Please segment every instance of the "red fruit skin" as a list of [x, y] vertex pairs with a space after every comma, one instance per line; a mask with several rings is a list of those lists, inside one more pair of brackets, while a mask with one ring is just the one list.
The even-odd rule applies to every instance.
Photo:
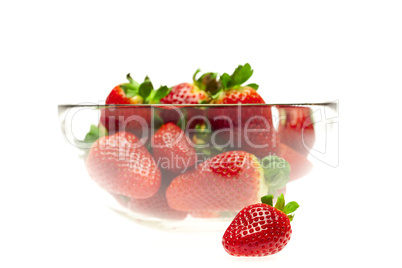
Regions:
[[149, 216], [157, 218], [173, 220], [181, 220], [187, 218], [187, 212], [179, 211], [174, 210], [169, 207], [167, 203], [165, 193], [166, 187], [161, 187], [155, 195], [149, 198], [145, 199], [135, 199], [120, 195], [113, 195], [120, 204], [132, 211], [136, 213], [140, 213]]
[[[263, 158], [269, 155], [276, 155], [278, 151], [278, 137], [272, 121], [271, 107], [265, 107], [257, 108], [253, 107], [256, 114], [259, 113], [261, 117], [253, 118], [249, 117], [249, 121], [243, 124], [240, 129], [236, 129], [233, 133], [234, 141], [242, 141], [238, 148], [251, 153], [255, 155], [259, 158]], [[251, 109], [252, 107], [247, 107], [244, 109]]]
[[162, 182], [160, 187], [157, 193], [151, 197], [146, 199], [137, 199], [131, 198], [121, 195], [112, 194], [113, 197], [124, 207], [134, 212], [157, 218], [173, 220], [181, 220], [187, 217], [187, 212], [173, 210], [168, 206], [165, 194], [167, 187], [176, 175], [174, 173], [166, 172], [162, 172]]
[[260, 203], [247, 206], [238, 213], [223, 235], [222, 244], [226, 252], [233, 256], [237, 256], [252, 257], [272, 255], [282, 250], [288, 243], [291, 237], [292, 231], [289, 219], [286, 214], [280, 211], [275, 208], [265, 204]]
[[166, 195], [169, 206], [175, 210], [192, 212], [210, 212], [233, 211], [238, 211], [246, 205], [258, 202], [259, 197], [263, 193], [267, 193], [268, 187], [265, 182], [262, 168], [254, 155], [243, 151], [232, 151], [219, 154], [198, 165], [194, 171], [183, 174], [175, 178], [166, 190]]
[[[208, 110], [208, 116], [213, 130], [217, 131], [216, 136], [220, 145], [227, 145], [233, 148], [249, 152], [260, 158], [262, 158], [271, 154], [276, 154], [278, 149], [277, 143], [278, 139], [272, 120], [272, 112], [270, 106], [245, 106], [223, 107], [210, 107]], [[244, 88], [228, 91], [224, 91], [223, 96], [212, 102], [216, 104], [264, 104], [265, 102], [259, 94], [253, 89], [249, 87], [242, 87]]]
[[183, 130], [176, 125], [172, 123], [166, 123], [153, 135], [152, 140], [153, 156], [161, 168], [168, 170], [175, 173], [185, 172], [191, 169], [195, 166], [197, 159], [197, 155], [195, 149], [189, 143]]
[[147, 136], [146, 133], [150, 134], [151, 108], [144, 106], [124, 106], [124, 104], [141, 104], [143, 101], [141, 97], [137, 96], [128, 99], [120, 86], [116, 86], [110, 93], [107, 98], [105, 104], [108, 105], [117, 104], [120, 106], [113, 107], [113, 106], [101, 109], [101, 117], [100, 121], [106, 128], [110, 135], [119, 131], [125, 131], [130, 132], [139, 137]]
[[161, 182], [161, 173], [155, 162], [150, 154], [144, 146], [140, 144], [140, 140], [133, 134], [126, 132], [120, 132], [107, 136], [99, 138], [92, 146], [86, 160], [86, 165], [88, 172], [92, 179], [98, 183], [100, 187], [109, 192], [123, 195], [134, 198], [148, 198], [154, 195], [159, 189]]
[[245, 104], [261, 104], [265, 103], [265, 102], [262, 97], [258, 94], [256, 90], [250, 87], [244, 86], [246, 87], [242, 87], [225, 91], [216, 99], [211, 102], [211, 103], [216, 104], [236, 104], [240, 103]]
[[291, 172], [290, 173], [290, 181], [292, 181], [300, 178], [306, 175], [312, 170], [313, 166], [313, 165], [307, 158], [307, 157], [294, 150], [290, 147], [285, 144], [281, 143], [279, 145], [279, 154], [278, 156], [286, 160], [290, 165]]
[[[181, 84], [174, 86], [166, 97], [162, 98], [160, 102], [163, 104], [199, 104], [203, 102], [208, 102], [210, 98], [208, 94], [204, 91], [198, 88], [196, 85], [188, 83], [181, 83]], [[161, 116], [165, 123], [171, 122], [176, 123], [178, 122], [182, 114], [186, 117], [186, 121], [191, 123], [187, 128], [194, 128], [198, 123], [202, 123], [204, 120], [198, 118], [191, 120], [194, 116], [203, 116], [205, 112], [201, 109], [188, 107], [180, 107], [183, 108], [176, 107], [175, 111], [169, 110], [162, 111]], [[179, 109], [181, 113], [176, 110]]]
[[172, 88], [169, 94], [159, 101], [163, 104], [198, 104], [203, 101], [207, 101], [209, 98], [208, 94], [204, 91], [199, 89], [198, 87], [193, 84], [187, 83], [182, 83], [172, 87]]
[[295, 150], [302, 154], [306, 156], [314, 145], [315, 141], [315, 135], [314, 126], [310, 115], [311, 109], [307, 107], [277, 106], [280, 114], [281, 120], [278, 129], [278, 135], [280, 142], [286, 144]]

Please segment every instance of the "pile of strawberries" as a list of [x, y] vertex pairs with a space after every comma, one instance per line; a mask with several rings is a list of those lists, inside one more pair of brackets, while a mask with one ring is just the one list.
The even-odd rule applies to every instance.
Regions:
[[102, 107], [99, 125], [90, 129], [85, 141], [93, 143], [86, 157], [86, 165], [90, 176], [104, 189], [112, 194], [120, 204], [132, 211], [154, 217], [178, 220], [188, 217], [218, 217], [231, 212], [237, 213], [246, 206], [256, 203], [263, 196], [269, 194], [277, 195], [285, 191], [286, 184], [290, 181], [301, 177], [308, 173], [312, 164], [307, 160], [308, 148], [314, 145], [314, 130], [310, 117], [310, 109], [306, 107], [284, 106], [277, 106], [281, 116], [279, 127], [275, 128], [271, 111], [272, 106], [267, 105], [257, 91], [259, 85], [253, 84], [244, 85], [254, 73], [249, 64], [238, 66], [232, 74], [205, 73], [198, 78], [199, 70], [195, 73], [192, 83], [182, 83], [172, 87], [162, 86], [155, 90], [148, 76], [140, 84], [127, 75], [128, 82], [115, 86], [106, 99], [106, 106]]

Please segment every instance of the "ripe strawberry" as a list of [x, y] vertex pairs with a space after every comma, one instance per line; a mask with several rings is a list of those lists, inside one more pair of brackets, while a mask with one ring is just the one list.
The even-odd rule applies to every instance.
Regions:
[[194, 212], [210, 212], [237, 211], [249, 204], [255, 203], [261, 195], [267, 194], [271, 183], [276, 187], [281, 188], [289, 179], [289, 166], [285, 161], [273, 156], [266, 158], [265, 162], [260, 163], [256, 156], [243, 151], [230, 151], [218, 155], [205, 161], [197, 166], [195, 170], [181, 175], [175, 178], [166, 190], [166, 195], [169, 206], [176, 210]]
[[[238, 106], [230, 107], [210, 107], [208, 110], [208, 117], [211, 121], [212, 128], [218, 132], [217, 136], [222, 144], [238, 149], [247, 151], [261, 158], [269, 154], [273, 154], [277, 152], [276, 144], [277, 140], [276, 132], [272, 122], [271, 106], [258, 104], [265, 104], [263, 98], [257, 93], [258, 85], [254, 84], [250, 84], [246, 86], [241, 86], [252, 76], [253, 71], [248, 63], [243, 66], [239, 65], [231, 76], [226, 73], [221, 76], [220, 80], [221, 88], [213, 95], [211, 103], [216, 104], [239, 104]], [[257, 104], [256, 106], [239, 105], [241, 104]]]
[[183, 130], [176, 125], [172, 123], [167, 123], [162, 126], [154, 135], [151, 140], [152, 144], [153, 151], [153, 155], [155, 159], [161, 168], [175, 173], [184, 172], [194, 167], [196, 163], [197, 159], [196, 151], [190, 144]]
[[[131, 106], [130, 105], [150, 104], [159, 103], [160, 99], [164, 97], [168, 94], [170, 89], [165, 86], [161, 86], [158, 90], [154, 90], [152, 83], [148, 77], [145, 78], [144, 82], [140, 84], [133, 80], [129, 74], [126, 76], [130, 83], [124, 83], [117, 86], [111, 91], [106, 100], [106, 105], [111, 105], [101, 110], [101, 122], [107, 129], [110, 133], [114, 133], [118, 131], [126, 131], [131, 132], [142, 138], [144, 131], [146, 132], [150, 126], [151, 118], [151, 110], [149, 107]], [[119, 106], [114, 107], [115, 103]]]
[[[202, 104], [210, 102], [210, 96], [209, 92], [215, 91], [218, 88], [217, 73], [205, 73], [200, 78], [196, 78], [200, 70], [198, 69], [193, 76], [193, 83], [182, 83], [172, 87], [170, 93], [159, 101], [163, 104]], [[194, 128], [198, 124], [204, 122], [200, 118], [205, 116], [205, 108], [201, 107], [187, 107], [183, 108], [178, 111], [179, 107], [175, 107], [173, 108], [162, 111], [161, 116], [165, 123], [171, 122], [176, 123], [180, 120], [184, 122], [190, 122], [188, 128]]]
[[209, 73], [203, 74], [200, 78], [196, 79], [196, 75], [201, 71], [198, 69], [193, 76], [193, 83], [182, 83], [172, 87], [170, 93], [159, 101], [163, 104], [200, 104], [209, 102], [210, 98], [208, 92], [216, 90], [218, 86], [217, 77], [217, 73]]
[[258, 85], [256, 84], [249, 84], [246, 86], [241, 86], [253, 75], [253, 71], [248, 63], [243, 66], [239, 65], [235, 70], [232, 75], [225, 73], [219, 78], [220, 86], [217, 91], [213, 94], [211, 103], [216, 104], [236, 104], [240, 103], [245, 104], [250, 104], [254, 103], [257, 104], [261, 104], [265, 103], [262, 97], [257, 93]]
[[279, 147], [279, 156], [286, 160], [290, 165], [291, 169], [290, 170], [290, 181], [292, 181], [302, 177], [306, 175], [311, 171], [313, 167], [312, 163], [308, 160], [306, 156], [301, 154], [290, 147], [280, 142]]
[[183, 219], [187, 216], [187, 212], [179, 211], [174, 210], [169, 207], [166, 200], [165, 192], [168, 185], [175, 175], [168, 173], [164, 172], [162, 178], [162, 182], [161, 186], [156, 194], [149, 198], [143, 199], [136, 199], [121, 195], [112, 194], [120, 204], [132, 211], [136, 213], [140, 213], [149, 216], [153, 217], [166, 219], [179, 220]]
[[154, 195], [159, 189], [161, 182], [161, 173], [150, 154], [135, 135], [127, 132], [119, 132], [108, 136], [101, 137], [93, 143], [86, 160], [86, 166], [90, 176], [95, 181], [104, 189], [110, 192], [123, 195], [134, 198], [148, 198]]
[[315, 141], [315, 137], [314, 126], [310, 115], [311, 111], [310, 108], [306, 107], [282, 106], [277, 106], [281, 117], [281, 120], [278, 129], [278, 134], [280, 142], [285, 144], [289, 146], [300, 153], [306, 156], [311, 148], [313, 147]]
[[272, 202], [273, 198], [272, 194], [261, 198], [262, 203], [250, 205], [242, 209], [233, 220], [225, 232], [222, 239], [222, 244], [226, 252], [234, 256], [240, 256], [251, 257], [272, 255], [282, 250], [288, 243], [291, 237], [292, 231], [290, 223], [294, 216], [289, 214], [295, 211], [299, 206], [296, 202], [292, 201], [285, 205], [283, 193], [278, 199], [274, 208]]

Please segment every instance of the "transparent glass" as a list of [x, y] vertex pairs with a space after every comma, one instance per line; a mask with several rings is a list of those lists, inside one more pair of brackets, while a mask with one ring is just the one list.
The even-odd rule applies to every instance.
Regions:
[[[77, 147], [77, 159], [83, 159], [88, 171], [82, 179], [93, 179], [110, 207], [136, 221], [147, 225], [175, 230], [207, 230], [224, 229], [237, 212], [245, 206], [258, 202], [264, 194], [286, 195], [286, 189], [292, 182], [307, 177], [317, 161], [332, 165], [336, 164], [337, 158], [336, 149], [338, 136], [334, 132], [334, 126], [337, 122], [337, 102], [332, 103], [212, 105], [101, 105], [93, 104], [59, 105], [59, 117], [64, 136], [71, 145]], [[92, 138], [88, 139], [87, 133], [92, 126]], [[98, 138], [93, 134], [101, 134]]]

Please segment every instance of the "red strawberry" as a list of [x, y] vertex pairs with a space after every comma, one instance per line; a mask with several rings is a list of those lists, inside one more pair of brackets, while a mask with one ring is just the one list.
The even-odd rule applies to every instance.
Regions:
[[251, 87], [252, 86], [240, 86], [242, 87], [231, 88], [222, 91], [210, 102], [213, 104], [236, 104], [240, 103], [245, 104], [264, 104], [265, 102], [261, 96], [257, 93], [256, 89]]
[[290, 223], [294, 216], [289, 214], [295, 211], [300, 206], [295, 202], [290, 202], [285, 206], [283, 193], [278, 199], [274, 208], [272, 203], [273, 195], [265, 196], [261, 199], [262, 203], [250, 205], [244, 208], [238, 213], [229, 226], [223, 236], [222, 240], [222, 244], [226, 252], [234, 256], [240, 256], [251, 257], [272, 255], [282, 250], [288, 243], [291, 237], [292, 231]]
[[280, 142], [279, 147], [279, 156], [286, 160], [290, 165], [290, 180], [292, 181], [302, 177], [306, 175], [312, 170], [313, 166], [311, 162], [307, 159], [307, 157], [294, 150], [290, 147]]
[[[198, 69], [193, 76], [193, 83], [183, 83], [173, 86], [169, 94], [160, 101], [163, 104], [202, 104], [210, 102], [210, 96], [209, 92], [213, 92], [217, 90], [218, 86], [217, 75], [216, 73], [205, 73], [200, 78], [196, 78], [200, 70]], [[205, 109], [202, 107], [184, 107], [179, 114], [179, 112], [170, 110], [163, 111], [161, 116], [165, 123], [172, 122], [177, 123], [180, 119], [183, 121], [190, 122], [188, 128], [194, 128], [198, 124], [204, 121], [201, 117], [205, 116]], [[181, 113], [183, 114], [182, 119], [180, 116]]]
[[277, 150], [276, 146], [277, 138], [275, 130], [272, 121], [271, 107], [267, 105], [254, 106], [240, 105], [241, 104], [265, 104], [263, 98], [257, 93], [258, 85], [254, 84], [250, 84], [246, 86], [241, 86], [252, 76], [253, 71], [248, 63], [243, 66], [238, 66], [232, 75], [224, 74], [220, 77], [221, 88], [214, 94], [211, 103], [216, 104], [239, 104], [238, 106], [230, 107], [210, 107], [208, 110], [208, 117], [214, 130], [219, 130], [217, 137], [221, 140], [221, 144], [223, 144], [253, 153], [259, 157], [263, 157], [269, 154], [274, 154]]
[[168, 185], [175, 175], [164, 172], [162, 178], [162, 184], [157, 193], [151, 197], [146, 199], [139, 199], [131, 198], [121, 195], [113, 195], [120, 204], [134, 212], [158, 218], [179, 220], [183, 219], [187, 216], [187, 212], [179, 211], [174, 210], [169, 207], [166, 200], [165, 192]]
[[161, 168], [175, 173], [187, 171], [195, 166], [197, 159], [196, 151], [190, 144], [184, 132], [181, 128], [176, 125], [172, 123], [166, 123], [153, 135], [152, 140], [153, 156]]
[[92, 179], [96, 181], [101, 187], [110, 192], [123, 195], [134, 198], [148, 198], [154, 195], [159, 189], [161, 182], [161, 173], [147, 149], [142, 145], [140, 140], [133, 134], [126, 132], [119, 132], [112, 135], [102, 137], [93, 143], [86, 160], [86, 166]]
[[[101, 123], [108, 129], [109, 133], [114, 133], [118, 131], [126, 131], [131, 132], [139, 136], [143, 136], [144, 132], [147, 132], [151, 121], [151, 111], [150, 107], [132, 106], [129, 105], [135, 104], [137, 105], [146, 104], [159, 103], [159, 100], [167, 95], [170, 89], [165, 86], [160, 87], [158, 90], [154, 90], [152, 83], [148, 77], [145, 78], [144, 82], [140, 84], [133, 80], [129, 73], [127, 76], [129, 83], [120, 84], [111, 91], [106, 100], [106, 105], [111, 105], [101, 110]], [[113, 103], [119, 106], [114, 107]], [[123, 104], [129, 104], [126, 106]]]
[[213, 94], [211, 103], [216, 104], [224, 104], [253, 103], [258, 104], [265, 103], [261, 96], [257, 93], [258, 85], [256, 84], [249, 84], [246, 86], [241, 86], [253, 75], [253, 71], [247, 62], [244, 66], [240, 65], [236, 68], [232, 75], [225, 73], [220, 77], [219, 83], [219, 87]]
[[[281, 117], [281, 120], [278, 129], [278, 134], [280, 142], [286, 144], [303, 155], [307, 155], [309, 151], [309, 147], [312, 148], [314, 144], [315, 140], [315, 136], [314, 127], [312, 120], [310, 116], [311, 110], [307, 107], [283, 106], [277, 106]], [[308, 147], [304, 146], [307, 145]]]
[[186, 83], [182, 83], [175, 86], [173, 86], [169, 94], [161, 100], [162, 105], [163, 104], [198, 104], [204, 102], [206, 102], [209, 98], [208, 94], [204, 91], [199, 89], [199, 87], [194, 84]]
[[217, 75], [216, 73], [209, 73], [203, 74], [200, 78], [196, 79], [196, 75], [201, 71], [198, 69], [193, 76], [193, 83], [182, 83], [172, 87], [170, 93], [159, 101], [163, 104], [196, 104], [205, 103], [209, 102], [210, 98], [208, 92], [212, 92], [218, 88], [218, 83], [216, 79]]
[[[261, 195], [268, 193], [269, 185], [271, 181], [282, 188], [284, 184], [288, 181], [289, 169], [288, 164], [276, 157], [267, 158], [265, 163], [260, 163], [256, 156], [243, 151], [232, 151], [219, 154], [198, 165], [194, 171], [186, 173], [175, 178], [166, 190], [166, 195], [169, 206], [176, 210], [194, 212], [208, 212], [237, 211], [249, 204], [255, 203]], [[281, 165], [278, 164], [282, 161]]]

